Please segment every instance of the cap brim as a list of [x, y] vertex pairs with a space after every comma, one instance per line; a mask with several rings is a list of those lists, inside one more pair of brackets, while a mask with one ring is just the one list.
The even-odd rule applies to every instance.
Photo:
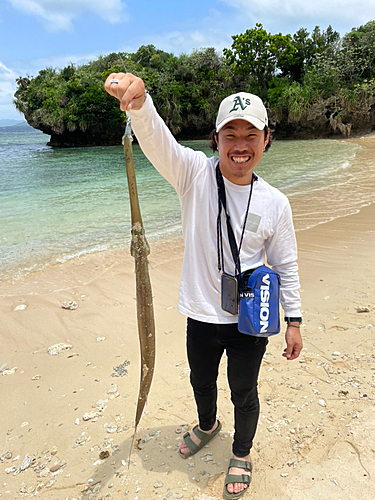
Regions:
[[216, 132], [218, 133], [225, 125], [231, 121], [239, 119], [244, 120], [250, 123], [259, 130], [263, 130], [265, 126], [265, 125], [262, 121], [255, 117], [243, 115], [239, 115], [235, 116], [232, 116], [222, 121], [216, 128]]

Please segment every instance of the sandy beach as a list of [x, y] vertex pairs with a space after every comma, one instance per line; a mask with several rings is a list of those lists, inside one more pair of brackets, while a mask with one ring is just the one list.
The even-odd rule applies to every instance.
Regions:
[[[176, 451], [183, 434], [197, 423], [185, 350], [185, 319], [177, 310], [177, 305], [183, 246], [179, 239], [151, 247], [150, 268], [155, 308], [157, 352], [154, 379], [137, 435], [129, 470], [127, 463], [132, 438], [140, 372], [135, 295], [134, 263], [128, 252], [109, 251], [66, 262], [0, 287], [0, 392], [0, 497], [12, 500], [32, 496], [55, 500], [128, 498], [132, 500], [176, 499], [215, 500], [222, 498], [223, 481], [231, 453], [233, 411], [226, 379], [226, 359], [222, 360], [218, 384], [219, 394], [218, 411], [224, 430], [204, 450], [188, 460], [181, 460]], [[322, 498], [326, 500], [373, 499], [375, 488], [375, 246], [375, 203], [357, 213], [297, 233], [304, 322], [302, 330], [304, 348], [298, 360], [287, 362], [282, 356], [284, 345], [283, 332], [271, 339], [262, 366], [259, 385], [261, 415], [252, 453], [254, 471], [251, 486], [243, 498], [293, 500]], [[53, 356], [47, 349], [57, 344], [65, 344], [65, 349]], [[374, 154], [374, 137], [360, 140]], [[74, 310], [62, 309], [62, 303], [72, 301], [79, 306]]]

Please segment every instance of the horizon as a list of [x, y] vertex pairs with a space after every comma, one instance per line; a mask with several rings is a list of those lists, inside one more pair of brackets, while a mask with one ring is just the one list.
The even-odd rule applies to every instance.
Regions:
[[28, 125], [26, 120], [21, 118], [22, 119], [0, 119], [0, 127], [2, 128], [7, 127], [11, 127], [15, 125], [21, 125], [25, 124]]

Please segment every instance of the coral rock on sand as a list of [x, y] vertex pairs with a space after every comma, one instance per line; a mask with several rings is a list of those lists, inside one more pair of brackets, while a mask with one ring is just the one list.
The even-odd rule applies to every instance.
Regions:
[[64, 351], [68, 350], [72, 348], [72, 345], [63, 343], [59, 343], [52, 346], [47, 350], [48, 354], [52, 355], [56, 355]]
[[78, 304], [74, 301], [65, 301], [67, 302], [63, 302], [61, 307], [64, 309], [73, 310], [77, 309], [78, 308]]
[[369, 307], [362, 306], [358, 306], [356, 309], [357, 312], [359, 313], [363, 313], [370, 312], [370, 311]]

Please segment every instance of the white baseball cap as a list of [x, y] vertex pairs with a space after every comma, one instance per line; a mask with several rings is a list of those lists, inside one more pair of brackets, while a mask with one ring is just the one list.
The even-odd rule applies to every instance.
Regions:
[[216, 121], [216, 132], [219, 132], [220, 129], [229, 122], [236, 119], [242, 119], [250, 123], [258, 129], [263, 130], [265, 126], [268, 126], [268, 118], [266, 109], [261, 99], [257, 96], [249, 93], [239, 92], [225, 98], [220, 105]]

